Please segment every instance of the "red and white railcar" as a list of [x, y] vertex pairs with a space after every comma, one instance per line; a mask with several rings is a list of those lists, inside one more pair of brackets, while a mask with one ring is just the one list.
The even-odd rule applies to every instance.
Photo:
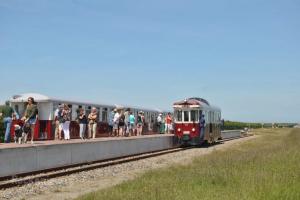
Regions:
[[206, 142], [211, 143], [217, 142], [221, 137], [221, 110], [218, 108], [210, 105], [209, 102], [204, 99], [200, 98], [189, 98], [182, 101], [176, 102], [173, 104], [175, 121], [175, 134], [177, 138], [181, 144], [200, 145]]
[[[121, 106], [110, 104], [100, 104], [59, 99], [55, 98], [51, 98], [47, 96], [39, 94], [33, 93], [26, 93], [28, 94], [16, 95], [10, 99], [11, 105], [20, 116], [23, 116], [26, 108], [26, 104], [29, 97], [33, 97], [37, 105], [39, 111], [38, 118], [35, 130], [34, 137], [35, 140], [49, 140], [54, 139], [54, 115], [56, 110], [60, 104], [67, 104], [71, 111], [71, 115], [70, 134], [71, 138], [79, 138], [79, 126], [76, 121], [78, 109], [81, 108], [85, 109], [87, 116], [91, 111], [91, 107], [96, 107], [98, 111], [98, 121], [97, 132], [96, 137], [100, 137], [107, 136], [109, 129], [108, 122], [109, 118], [109, 114], [112, 110], [116, 108], [123, 109], [128, 108], [137, 116], [139, 111], [143, 111], [145, 118], [144, 134], [151, 134], [156, 133], [155, 127], [156, 128], [155, 124], [157, 117], [161, 112], [160, 110], [140, 108], [136, 107], [128, 106]], [[14, 131], [13, 126], [12, 125], [11, 135]]]

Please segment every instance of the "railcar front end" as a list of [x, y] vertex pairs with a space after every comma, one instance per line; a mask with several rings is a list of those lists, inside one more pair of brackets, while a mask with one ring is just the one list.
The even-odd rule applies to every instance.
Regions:
[[195, 146], [200, 145], [206, 142], [210, 144], [218, 141], [221, 137], [221, 112], [219, 108], [213, 107], [205, 100], [201, 98], [190, 98], [183, 101], [177, 102], [173, 105], [174, 110], [175, 122], [175, 135], [178, 141], [182, 145], [191, 145]]

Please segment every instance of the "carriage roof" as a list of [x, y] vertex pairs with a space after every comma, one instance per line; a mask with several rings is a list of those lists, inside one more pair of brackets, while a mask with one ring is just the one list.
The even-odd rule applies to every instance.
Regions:
[[221, 111], [221, 109], [215, 106], [210, 105], [210, 103], [206, 100], [202, 98], [195, 97], [191, 97], [193, 98], [190, 98], [176, 102], [173, 105], [174, 108], [182, 108], [186, 107], [195, 108], [204, 108], [209, 110], [220, 111]]
[[14, 103], [27, 102], [27, 101], [29, 97], [33, 97], [35, 101], [35, 102], [39, 103], [46, 102], [59, 102], [69, 104], [88, 105], [94, 106], [97, 107], [101, 107], [126, 108], [130, 108], [143, 111], [150, 112], [166, 112], [168, 111], [163, 111], [159, 109], [152, 109], [139, 107], [123, 105], [113, 104], [98, 103], [88, 102], [75, 101], [65, 100], [57, 98], [53, 98], [48, 96], [36, 93], [27, 93], [19, 95], [14, 95], [10, 100], [10, 102]]

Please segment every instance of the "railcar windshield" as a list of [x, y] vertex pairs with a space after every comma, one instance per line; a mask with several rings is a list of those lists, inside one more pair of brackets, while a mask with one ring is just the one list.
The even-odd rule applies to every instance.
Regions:
[[182, 122], [182, 113], [184, 113], [180, 110], [176, 110], [175, 113], [175, 118], [177, 122]]
[[194, 122], [198, 122], [199, 118], [199, 111], [197, 110], [191, 110], [191, 121]]
[[175, 110], [175, 116], [176, 122], [199, 122], [199, 110], [183, 110], [185, 111], [179, 110]]
[[190, 120], [190, 116], [189, 115], [190, 111], [184, 111], [184, 122], [189, 122]]

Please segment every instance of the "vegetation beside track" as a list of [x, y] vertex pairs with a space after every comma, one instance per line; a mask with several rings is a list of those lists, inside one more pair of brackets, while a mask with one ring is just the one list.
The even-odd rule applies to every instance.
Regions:
[[293, 123], [273, 123], [275, 124], [269, 123], [250, 123], [242, 122], [228, 121], [224, 121], [224, 130], [240, 130], [246, 128], [252, 129], [265, 128], [270, 128], [274, 127], [281, 128], [291, 128], [295, 126], [297, 124]]
[[103, 199], [107, 200], [118, 199], [137, 199], [146, 200], [151, 199], [174, 200], [223, 199], [221, 200], [244, 199], [259, 199], [263, 200], [286, 199], [300, 199], [300, 173], [299, 169], [300, 163], [300, 129], [260, 129], [255, 133], [263, 136], [256, 139], [234, 146], [222, 151], [215, 151], [208, 155], [199, 157], [191, 164], [187, 166], [173, 166], [167, 169], [157, 170], [151, 171], [140, 177], [134, 180], [126, 182], [115, 187], [103, 190], [83, 196], [78, 200]]

